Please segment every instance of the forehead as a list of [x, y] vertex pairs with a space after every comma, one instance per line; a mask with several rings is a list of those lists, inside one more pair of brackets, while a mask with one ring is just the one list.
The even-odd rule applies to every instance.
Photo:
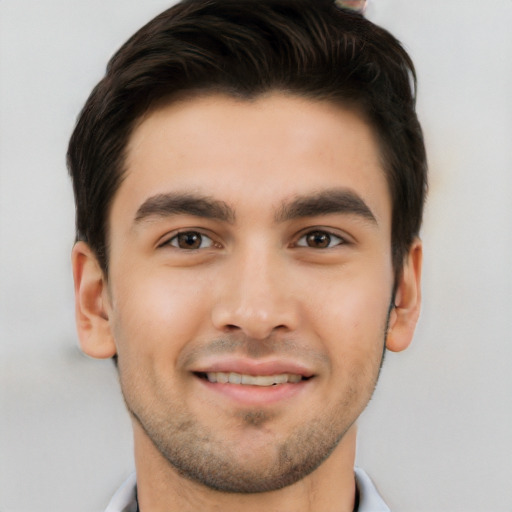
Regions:
[[114, 200], [113, 209], [119, 209], [122, 202], [123, 214], [133, 217], [134, 210], [150, 196], [174, 191], [199, 193], [214, 196], [238, 208], [248, 205], [248, 199], [255, 200], [262, 212], [266, 205], [275, 208], [282, 201], [292, 197], [325, 190], [331, 187], [343, 187], [355, 191], [376, 209], [378, 216], [390, 217], [390, 198], [377, 143], [371, 128], [357, 113], [326, 101], [318, 101], [281, 93], [273, 93], [250, 100], [241, 100], [222, 95], [207, 95], [172, 103], [154, 110], [139, 122], [128, 143], [125, 170], [125, 178]]

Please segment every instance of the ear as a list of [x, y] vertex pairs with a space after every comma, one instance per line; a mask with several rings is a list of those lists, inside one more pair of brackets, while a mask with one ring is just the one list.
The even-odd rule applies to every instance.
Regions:
[[72, 252], [72, 264], [74, 281], [76, 324], [81, 348], [84, 353], [95, 358], [110, 358], [116, 354], [116, 348], [110, 325], [108, 312], [110, 308], [106, 278], [93, 251], [85, 242], [77, 242], [74, 246]]
[[421, 303], [421, 291], [422, 245], [420, 239], [415, 239], [409, 251], [400, 277], [398, 282], [394, 300], [394, 307], [390, 315], [386, 344], [387, 348], [392, 351], [397, 352], [404, 350], [410, 345], [419, 316]]

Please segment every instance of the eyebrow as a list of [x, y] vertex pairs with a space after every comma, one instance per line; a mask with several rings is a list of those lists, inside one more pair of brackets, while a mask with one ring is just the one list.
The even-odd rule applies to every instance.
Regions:
[[235, 215], [233, 210], [226, 202], [213, 199], [207, 196], [187, 193], [171, 192], [172, 193], [159, 194], [149, 197], [138, 209], [135, 216], [134, 223], [138, 224], [153, 217], [158, 217], [162, 218], [174, 215], [183, 214], [199, 217], [212, 219], [230, 223], [234, 223]]
[[295, 219], [330, 214], [346, 214], [358, 216], [375, 224], [378, 224], [376, 218], [369, 207], [360, 196], [350, 189], [338, 188], [319, 192], [313, 195], [299, 196], [295, 198], [291, 201], [282, 205], [275, 217], [276, 222], [283, 222]]
[[[274, 222], [279, 223], [301, 218], [338, 213], [358, 216], [377, 225], [376, 218], [363, 199], [352, 190], [340, 188], [321, 191], [312, 195], [297, 196], [292, 200], [283, 204], [276, 213]], [[188, 193], [170, 192], [149, 197], [138, 209], [133, 223], [138, 224], [153, 217], [162, 218], [182, 214], [211, 219], [231, 223], [235, 223], [235, 212], [226, 202], [214, 199], [208, 196]]]

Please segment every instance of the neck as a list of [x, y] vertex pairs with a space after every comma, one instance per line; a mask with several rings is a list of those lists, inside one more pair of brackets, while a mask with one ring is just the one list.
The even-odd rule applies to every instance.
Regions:
[[221, 511], [252, 512], [268, 511], [291, 512], [353, 512], [355, 500], [355, 482], [353, 470], [355, 457], [356, 427], [352, 426], [329, 457], [313, 472], [294, 484], [275, 491], [252, 494], [240, 494], [219, 492], [183, 477], [165, 459], [146, 435], [138, 423], [134, 421], [135, 461], [136, 465], [139, 508], [141, 512], [194, 512], [198, 510], [205, 512]]

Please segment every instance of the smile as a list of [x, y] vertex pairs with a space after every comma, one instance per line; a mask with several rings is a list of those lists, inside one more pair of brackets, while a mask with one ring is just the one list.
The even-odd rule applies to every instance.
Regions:
[[209, 361], [208, 368], [203, 367], [192, 372], [203, 389], [212, 394], [209, 400], [219, 397], [223, 402], [236, 407], [259, 407], [274, 406], [279, 403], [284, 403], [296, 396], [301, 396], [307, 391], [315, 388], [313, 383], [315, 374], [301, 365], [288, 361], [274, 361], [258, 362], [236, 359], [229, 360], [225, 358], [223, 360]]
[[298, 374], [285, 373], [273, 375], [256, 375], [242, 374], [234, 372], [208, 372], [203, 374], [211, 383], [234, 384], [253, 386], [263, 386], [261, 387], [274, 386], [289, 383], [297, 383], [299, 382], [304, 378]]

